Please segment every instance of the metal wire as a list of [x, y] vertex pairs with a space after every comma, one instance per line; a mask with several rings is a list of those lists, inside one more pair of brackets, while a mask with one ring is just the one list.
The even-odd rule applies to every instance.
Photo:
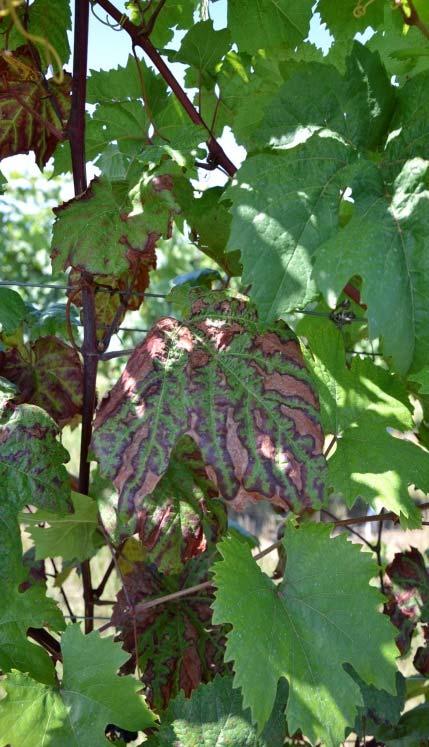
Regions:
[[[80, 286], [68, 286], [49, 283], [44, 283], [42, 284], [24, 281], [0, 281], [0, 287], [18, 287], [41, 288], [41, 289], [46, 288], [69, 291], [80, 290]], [[130, 291], [122, 291], [119, 289], [113, 289], [102, 286], [97, 286], [97, 292], [107, 292], [111, 294], [122, 293], [122, 294], [133, 295], [141, 297], [158, 298], [166, 298], [166, 294], [162, 294], [146, 292]]]

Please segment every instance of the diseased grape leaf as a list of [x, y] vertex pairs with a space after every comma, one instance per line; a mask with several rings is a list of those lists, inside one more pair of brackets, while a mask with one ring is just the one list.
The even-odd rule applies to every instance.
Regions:
[[325, 461], [322, 455], [323, 436], [319, 421], [318, 401], [294, 334], [284, 323], [263, 326], [252, 306], [243, 300], [231, 298], [223, 292], [212, 292], [200, 297], [196, 298], [189, 320], [184, 325], [171, 318], [161, 318], [131, 357], [123, 375], [101, 404], [96, 418], [92, 446], [103, 473], [112, 480], [120, 493], [119, 506], [131, 514], [142, 506], [144, 497], [153, 491], [167, 468], [172, 449], [182, 436], [190, 435], [200, 449], [207, 473], [221, 496], [235, 507], [242, 508], [250, 501], [266, 499], [279, 506], [291, 508], [298, 513], [309, 507], [319, 506], [323, 497]]
[[293, 49], [307, 36], [313, 3], [309, 0], [260, 0], [256, 3], [252, 0], [228, 0], [228, 27], [231, 31], [232, 38], [237, 45], [240, 51], [255, 53], [259, 48], [270, 49], [280, 46], [285, 46]]
[[137, 531], [143, 546], [146, 550], [146, 561], [155, 563], [159, 571], [165, 573], [180, 572], [186, 561], [202, 553], [219, 538], [226, 526], [226, 510], [224, 504], [216, 500], [217, 492], [213, 485], [207, 478], [201, 456], [191, 438], [184, 438], [173, 451], [167, 471], [158, 484], [153, 493], [146, 497], [137, 515]]
[[287, 556], [285, 576], [278, 586], [263, 573], [252, 557], [248, 545], [233, 539], [226, 539], [217, 546], [224, 559], [214, 566], [214, 580], [217, 588], [213, 621], [234, 626], [228, 636], [226, 659], [234, 662], [235, 676], [234, 685], [242, 687], [244, 707], [251, 707], [252, 718], [262, 730], [272, 711], [279, 679], [285, 677], [290, 685], [286, 714], [290, 734], [299, 729], [313, 742], [322, 741], [331, 747], [336, 747], [345, 737], [345, 729], [354, 725], [357, 707], [363, 704], [360, 689], [343, 668], [349, 662], [364, 681], [388, 692], [395, 693], [395, 678], [393, 628], [377, 610], [383, 596], [368, 583], [378, 570], [372, 558], [342, 536], [330, 539], [331, 526], [310, 524], [296, 528], [287, 523], [283, 543]]
[[120, 199], [108, 180], [95, 178], [85, 193], [55, 209], [56, 221], [54, 225], [52, 245], [52, 257], [54, 269], [64, 269], [70, 266], [75, 269], [88, 271], [96, 275], [121, 275], [133, 272], [134, 266], [146, 265], [147, 256], [153, 257], [154, 246], [158, 238], [167, 230], [172, 208], [170, 191], [172, 187], [172, 178], [165, 175], [155, 177], [150, 183], [144, 196], [145, 201], [144, 212], [129, 216], [131, 205], [128, 199]]
[[200, 744], [206, 747], [216, 747], [222, 744], [232, 747], [281, 747], [285, 744], [286, 727], [283, 712], [286, 699], [278, 698], [271, 718], [262, 734], [259, 736], [251, 720], [250, 711], [243, 709], [240, 689], [232, 689], [232, 678], [216, 676], [212, 682], [199, 686], [188, 699], [181, 693], [172, 701], [163, 717], [159, 730], [148, 740], [147, 747], [195, 747]]
[[[35, 65], [33, 57], [27, 46], [21, 46], [15, 52], [5, 51], [0, 54], [0, 158], [5, 158], [13, 155], [24, 154], [34, 151], [37, 163], [41, 169], [52, 155], [59, 141], [58, 133], [62, 133], [69, 115], [71, 102], [70, 98], [71, 76], [65, 72], [64, 81], [60, 84], [49, 78], [45, 86], [41, 73]], [[55, 97], [55, 107], [53, 106], [49, 92]]]
[[27, 403], [37, 405], [43, 409], [62, 427], [70, 422], [81, 413], [82, 403], [83, 376], [82, 365], [78, 354], [73, 347], [54, 336], [47, 336], [38, 339], [26, 347], [25, 353], [27, 357], [15, 348], [0, 353], [0, 375], [6, 378], [16, 385], [18, 392], [14, 399], [18, 404]]
[[231, 233], [227, 247], [228, 251], [240, 251], [243, 268], [242, 282], [244, 286], [251, 284], [250, 296], [256, 305], [262, 319], [272, 320], [297, 307], [302, 307], [315, 297], [316, 289], [312, 275], [312, 257], [318, 247], [337, 230], [337, 215], [342, 186], [346, 183], [346, 171], [351, 157], [349, 148], [337, 139], [313, 136], [309, 141], [292, 149], [249, 156], [237, 173], [236, 182], [226, 190], [225, 197], [232, 202], [232, 218]]
[[405, 387], [398, 378], [370, 361], [354, 358], [350, 366], [346, 366], [343, 337], [330, 320], [309, 319], [299, 323], [298, 332], [308, 340], [310, 351], [306, 356], [308, 364], [318, 384], [322, 422], [325, 432], [336, 437], [336, 450], [332, 451], [328, 463], [328, 483], [335, 493], [341, 493], [350, 508], [359, 496], [375, 508], [383, 506], [399, 515], [403, 526], [416, 527], [421, 526], [421, 514], [408, 494], [408, 485], [429, 489], [429, 461], [427, 452], [403, 436], [413, 428], [412, 412]]
[[[82, 561], [92, 556], [103, 543], [102, 535], [99, 529], [97, 504], [93, 499], [79, 493], [72, 492], [71, 497], [74, 513], [61, 513], [44, 510], [39, 510], [35, 513], [20, 513], [19, 520], [26, 525], [36, 548], [36, 560], [44, 558], [61, 556], [63, 560], [75, 560]], [[46, 522], [50, 525], [47, 527], [39, 526]]]
[[69, 625], [62, 636], [62, 648], [64, 664], [63, 682], [59, 687], [48, 687], [32, 679], [28, 675], [15, 672], [8, 676], [2, 683], [7, 696], [0, 702], [0, 746], [24, 747], [30, 736], [31, 744], [55, 747], [106, 747], [105, 728], [110, 722], [131, 730], [142, 730], [154, 725], [155, 721], [142, 696], [138, 694], [139, 683], [131, 677], [120, 677], [115, 673], [127, 656], [109, 637], [102, 639], [97, 632], [84, 636], [78, 625]]
[[112, 616], [112, 622], [116, 627], [124, 649], [131, 654], [131, 659], [123, 666], [122, 672], [135, 672], [135, 630], [138, 638], [139, 664], [149, 703], [159, 710], [164, 708], [182, 689], [187, 697], [202, 682], [210, 681], [217, 672], [222, 673], [230, 669], [223, 661], [225, 632], [222, 627], [213, 626], [211, 606], [213, 599], [212, 590], [205, 590], [196, 595], [176, 600], [174, 605], [167, 603], [136, 612], [136, 622], [134, 628], [133, 613], [129, 603], [134, 606], [207, 580], [207, 571], [213, 555], [207, 553], [189, 561], [183, 566], [180, 574], [165, 575], [158, 572], [153, 564], [136, 561], [127, 573], [129, 563], [121, 565], [124, 576], [124, 588], [118, 593]]
[[[361, 294], [362, 302], [368, 305], [369, 334], [373, 339], [382, 336], [384, 353], [392, 357], [397, 370], [404, 375], [410, 366], [417, 371], [427, 360], [429, 352], [429, 337], [426, 319], [426, 298], [429, 291], [429, 265], [427, 248], [429, 192], [426, 188], [428, 162], [419, 159], [407, 162], [391, 188], [383, 181], [381, 173], [375, 164], [365, 161], [356, 173], [352, 183], [353, 197], [355, 204], [353, 216], [347, 224], [318, 249], [314, 272], [319, 287], [331, 307], [335, 306], [345, 284], [356, 274], [363, 278]], [[380, 290], [384, 286], [391, 288], [386, 296]]]

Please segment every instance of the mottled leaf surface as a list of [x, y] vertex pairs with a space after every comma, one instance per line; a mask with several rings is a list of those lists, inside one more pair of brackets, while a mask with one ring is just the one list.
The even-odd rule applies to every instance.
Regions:
[[36, 405], [45, 410], [61, 427], [69, 423], [81, 413], [82, 403], [83, 375], [82, 365], [78, 354], [73, 347], [54, 336], [40, 337], [22, 352], [15, 348], [0, 353], [0, 375], [11, 381], [17, 388], [16, 402]]
[[50, 78], [47, 83], [49, 88], [55, 96], [58, 111], [61, 118], [60, 121], [44, 86], [42, 77], [27, 46], [21, 46], [15, 52], [3, 51], [0, 55], [0, 158], [34, 151], [37, 164], [42, 168], [52, 155], [59, 141], [58, 135], [66, 124], [70, 109], [70, 86], [71, 77], [66, 73], [63, 83], [59, 84]]
[[49, 747], [106, 747], [105, 728], [110, 722], [131, 730], [142, 730], [154, 724], [154, 718], [142, 696], [138, 694], [139, 683], [131, 677], [120, 677], [115, 673], [126, 657], [119, 645], [113, 643], [112, 639], [102, 639], [96, 631], [84, 637], [78, 625], [69, 625], [61, 638], [64, 663], [63, 681], [59, 687], [48, 687], [37, 682], [25, 674], [14, 672], [2, 683], [7, 695], [0, 703], [0, 746], [23, 747], [27, 745], [43, 745]]
[[[39, 510], [33, 514], [21, 513], [19, 518], [22, 523], [26, 524], [36, 549], [36, 560], [51, 557], [61, 556], [63, 560], [75, 560], [82, 561], [94, 554], [102, 543], [102, 536], [99, 530], [97, 503], [91, 498], [82, 494], [72, 492], [71, 499], [73, 506], [73, 513], [59, 513], [46, 510]], [[50, 526], [42, 526], [45, 522]]]
[[227, 539], [217, 545], [224, 559], [215, 565], [216, 600], [214, 604], [214, 622], [232, 624], [228, 638], [226, 659], [234, 662], [235, 677], [233, 685], [242, 687], [244, 705], [251, 708], [253, 719], [261, 729], [267, 721], [273, 706], [279, 679], [284, 676], [290, 685], [286, 714], [290, 734], [299, 729], [313, 742], [321, 741], [335, 747], [344, 739], [346, 727], [354, 724], [357, 706], [362, 704], [360, 689], [343, 668], [344, 663], [350, 663], [364, 681], [388, 692], [395, 692], [395, 679], [393, 629], [377, 608], [382, 598], [380, 593], [368, 583], [378, 570], [372, 558], [342, 536], [330, 539], [330, 526], [309, 524], [295, 529], [290, 523], [286, 526], [283, 543], [287, 556], [285, 576], [278, 586], [256, 565], [246, 544], [233, 539]]
[[297, 513], [310, 506], [318, 506], [323, 497], [325, 462], [322, 454], [323, 436], [319, 420], [318, 401], [294, 334], [283, 322], [266, 327], [258, 320], [255, 310], [244, 301], [214, 292], [196, 300], [186, 325], [169, 318], [160, 320], [132, 356], [121, 378], [100, 406], [96, 420], [92, 446], [104, 474], [114, 482], [120, 494], [120, 506], [132, 513], [142, 505], [144, 497], [153, 491], [167, 468], [171, 451], [181, 436], [190, 435], [201, 451], [207, 474], [223, 498], [240, 508], [253, 500], [267, 499], [279, 506], [293, 508]]
[[186, 747], [195, 747], [200, 744], [206, 747], [217, 747], [223, 744], [229, 747], [283, 747], [286, 732], [284, 716], [281, 709], [281, 703], [276, 703], [277, 707], [262, 734], [258, 735], [255, 727], [252, 723], [249, 709], [243, 709], [240, 689], [232, 689], [232, 678], [217, 676], [213, 681], [197, 688], [188, 700], [181, 693], [171, 702], [164, 716], [159, 731], [148, 741], [148, 747]]

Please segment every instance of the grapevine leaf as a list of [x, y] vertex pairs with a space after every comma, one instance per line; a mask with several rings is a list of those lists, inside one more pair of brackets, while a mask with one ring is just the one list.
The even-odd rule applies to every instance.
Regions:
[[[386, 7], [383, 26], [378, 29], [368, 42], [368, 46], [371, 50], [378, 51], [390, 76], [395, 75], [401, 83], [414, 75], [428, 69], [429, 59], [427, 52], [427, 43], [425, 37], [418, 28], [405, 26], [401, 14], [393, 13]], [[402, 95], [401, 88], [398, 95]]]
[[[429, 286], [429, 266], [426, 245], [429, 192], [425, 187], [429, 163], [417, 158], [406, 164], [393, 185], [393, 197], [389, 196], [389, 187], [384, 183], [377, 167], [369, 162], [362, 164], [353, 181], [354, 214], [345, 227], [330, 238], [318, 250], [314, 271], [319, 286], [331, 307], [335, 306], [342, 290], [349, 279], [357, 274], [363, 278], [362, 301], [368, 305], [369, 332], [372, 338], [383, 337], [385, 355], [391, 356], [399, 373], [405, 373], [412, 364], [417, 369], [426, 363], [429, 352], [429, 338], [426, 320], [426, 297]], [[379, 292], [383, 284], [390, 289], [386, 297]]]
[[97, 104], [138, 100], [143, 98], [143, 93], [140, 75], [143, 76], [145, 94], [150, 102], [152, 114], [156, 113], [165, 106], [166, 92], [166, 86], [162, 78], [154, 73], [142, 60], [136, 61], [135, 57], [130, 54], [125, 66], [119, 66], [113, 69], [96, 71], [92, 69], [88, 79], [87, 98], [88, 103]]
[[216, 672], [224, 672], [229, 668], [224, 665], [224, 631], [222, 627], [213, 627], [211, 605], [213, 598], [212, 590], [202, 591], [199, 595], [176, 600], [174, 605], [160, 604], [155, 607], [136, 611], [135, 626], [130, 611], [130, 603], [134, 606], [207, 580], [207, 569], [212, 557], [207, 552], [198, 558], [189, 560], [182, 569], [181, 573], [166, 575], [158, 572], [154, 565], [138, 561], [131, 565], [130, 571], [120, 560], [124, 577], [124, 588], [118, 593], [112, 616], [112, 622], [118, 629], [123, 648], [133, 656], [121, 671], [135, 671], [136, 633], [138, 638], [139, 665], [143, 675], [142, 679], [147, 689], [149, 702], [158, 710], [165, 708], [170, 700], [183, 690], [187, 698], [200, 683], [210, 681]]
[[226, 525], [225, 507], [220, 501], [212, 500], [218, 493], [207, 478], [201, 457], [192, 440], [188, 438], [179, 443], [172, 453], [167, 471], [151, 495], [147, 496], [138, 515], [137, 529], [142, 543], [147, 552], [147, 561], [155, 563], [160, 571], [166, 573], [179, 572], [186, 561], [206, 550], [208, 545], [217, 540]]
[[297, 307], [301, 307], [314, 298], [316, 291], [312, 277], [312, 256], [319, 245], [331, 236], [337, 227], [333, 217], [337, 214], [344, 174], [350, 156], [349, 149], [337, 140], [313, 136], [308, 142], [293, 149], [252, 156], [247, 159], [237, 174], [237, 182], [225, 192], [226, 198], [232, 201], [232, 224], [228, 251], [240, 250], [244, 270], [242, 278], [243, 285], [252, 284], [250, 295], [257, 306], [262, 319], [274, 319]]
[[111, 183], [104, 179], [94, 179], [85, 193], [55, 209], [56, 219], [53, 232], [52, 255], [54, 269], [64, 269], [70, 266], [79, 270], [85, 270], [97, 275], [117, 275], [122, 276], [132, 270], [134, 265], [147, 265], [147, 256], [153, 257], [154, 245], [163, 232], [167, 232], [171, 210], [171, 196], [172, 178], [164, 175], [152, 179], [147, 187], [144, 211], [137, 214], [129, 215], [131, 207], [127, 200], [124, 206], [118, 200]]
[[400, 515], [402, 524], [415, 527], [421, 525], [421, 514], [408, 494], [408, 486], [413, 484], [425, 490], [429, 489], [429, 465], [427, 452], [408, 440], [401, 438], [403, 432], [411, 430], [413, 426], [411, 411], [406, 391], [397, 378], [369, 361], [354, 359], [350, 368], [346, 366], [342, 335], [331, 323], [312, 321], [300, 323], [299, 331], [309, 342], [311, 353], [308, 357], [308, 363], [318, 383], [322, 421], [325, 431], [336, 437], [336, 449], [328, 461], [328, 482], [335, 492], [342, 493], [347, 503], [351, 508], [359, 496], [375, 507], [380, 504]]
[[[169, 2], [162, 6], [161, 16], [162, 22], [156, 23], [150, 35], [152, 41], [156, 48], [163, 48], [173, 37], [174, 33], [174, 27], [181, 29], [188, 29], [193, 23], [193, 15], [197, 4], [196, 0], [169, 0]], [[161, 0], [156, 0], [151, 6], [150, 13], [156, 13], [157, 7], [161, 4]]]
[[[378, 144], [392, 115], [395, 102], [394, 92], [378, 54], [370, 52], [365, 46], [355, 41], [351, 53], [346, 59], [347, 67], [343, 77], [335, 67], [321, 63], [298, 64], [295, 71], [279, 89], [277, 95], [268, 106], [264, 117], [254, 136], [255, 142], [276, 147], [285, 147], [306, 136], [315, 129], [325, 127], [340, 134], [348, 144], [370, 150]], [[312, 94], [315, 88], [319, 92], [317, 97]]]
[[429, 366], [424, 366], [422, 369], [415, 373], [408, 376], [408, 380], [416, 383], [419, 389], [419, 394], [422, 396], [429, 395]]
[[178, 197], [182, 210], [191, 229], [193, 239], [197, 244], [199, 249], [212, 259], [230, 276], [237, 276], [241, 274], [241, 268], [238, 252], [225, 252], [231, 228], [231, 216], [228, 211], [226, 201], [222, 201], [223, 192], [222, 188], [214, 187], [204, 191], [199, 199], [185, 195]]
[[[45, 165], [53, 153], [62, 135], [62, 130], [67, 121], [70, 109], [70, 97], [71, 75], [65, 74], [63, 83], [56, 83], [52, 78], [47, 81], [48, 90], [55, 96], [55, 108], [47, 92], [43, 78], [28, 47], [24, 45], [13, 52], [7, 51], [0, 53], [0, 158], [35, 151], [36, 161], [40, 168]], [[59, 122], [58, 115], [62, 118]]]
[[281, 706], [273, 710], [273, 714], [262, 735], [258, 736], [251, 720], [250, 710], [243, 710], [241, 692], [237, 689], [233, 689], [231, 678], [217, 676], [212, 682], [198, 687], [187, 700], [181, 693], [172, 701], [163, 717], [159, 731], [148, 741], [148, 747], [186, 747], [201, 745], [212, 747], [223, 744], [233, 747], [283, 747], [286, 729]]
[[58, 335], [68, 338], [67, 315], [73, 330], [80, 322], [79, 316], [75, 308], [72, 305], [67, 311], [67, 304], [60, 302], [51, 302], [42, 308], [38, 308], [33, 305], [27, 304], [27, 315], [26, 320], [29, 330], [29, 335], [31, 342], [43, 337], [54, 337]]
[[403, 714], [397, 726], [391, 727], [381, 727], [377, 732], [377, 738], [383, 741], [387, 747], [420, 747], [429, 734], [429, 703], [425, 702]]
[[259, 0], [258, 4], [251, 0], [228, 0], [228, 25], [234, 42], [238, 45], [239, 51], [254, 53], [260, 48], [271, 49], [276, 47], [285, 46], [293, 49], [307, 36], [313, 3], [308, 0]]
[[345, 0], [339, 5], [334, 4], [329, 0], [319, 0], [317, 9], [321, 16], [322, 22], [326, 23], [331, 33], [337, 38], [343, 36], [351, 39], [355, 37], [356, 33], [365, 31], [370, 26], [375, 29], [382, 25], [384, 20], [384, 4], [379, 2], [365, 4], [363, 12], [355, 11], [359, 4], [354, 0]]
[[[415, 547], [410, 550], [396, 553], [394, 559], [386, 568], [386, 572], [391, 582], [388, 592], [388, 601], [385, 607], [385, 611], [389, 616], [392, 622], [399, 630], [399, 634], [396, 639], [397, 646], [402, 655], [409, 651], [413, 634], [419, 622], [429, 623], [429, 574], [421, 554]], [[426, 650], [421, 646], [416, 653], [414, 664], [419, 671], [425, 668]], [[423, 632], [427, 640], [428, 626], [423, 624]]]
[[[66, 64], [70, 56], [70, 49], [67, 32], [71, 29], [71, 13], [69, 0], [34, 0], [29, 9], [27, 21], [27, 29], [31, 34], [46, 40], [52, 45], [59, 56], [62, 64]], [[14, 49], [26, 43], [25, 39], [14, 26], [8, 38], [8, 49]], [[55, 59], [47, 56], [46, 47], [42, 42], [34, 41], [43, 62], [43, 66], [45, 70], [53, 63], [56, 70]]]
[[78, 625], [69, 625], [62, 636], [62, 646], [64, 666], [63, 682], [59, 688], [49, 687], [35, 681], [27, 675], [14, 672], [2, 683], [7, 695], [0, 703], [0, 744], [20, 747], [31, 743], [48, 747], [102, 747], [106, 746], [105, 729], [110, 722], [131, 730], [141, 730], [154, 725], [154, 718], [142, 697], [138, 694], [139, 684], [133, 677], [117, 677], [116, 672], [127, 656], [111, 639], [102, 639], [96, 631], [84, 637]]
[[233, 660], [236, 673], [234, 684], [242, 688], [244, 706], [251, 708], [253, 718], [261, 731], [273, 708], [278, 681], [283, 677], [289, 682], [289, 695], [286, 712], [290, 734], [299, 729], [313, 742], [321, 741], [335, 747], [345, 738], [345, 727], [354, 725], [357, 706], [362, 705], [360, 689], [343, 668], [349, 662], [364, 681], [388, 692], [395, 692], [394, 648], [391, 624], [376, 610], [382, 595], [368, 583], [377, 571], [374, 561], [343, 537], [329, 538], [330, 526], [308, 524], [296, 529], [290, 523], [286, 525], [283, 543], [287, 556], [285, 577], [278, 586], [259, 569], [246, 545], [239, 541], [227, 539], [217, 545], [224, 559], [214, 566], [217, 591], [214, 606], [214, 622], [229, 623], [234, 627], [228, 635], [226, 659]]
[[19, 403], [27, 403], [39, 406], [47, 412], [61, 427], [69, 423], [81, 412], [82, 401], [83, 374], [80, 359], [75, 349], [56, 337], [50, 336], [40, 338], [30, 345], [26, 351], [29, 356], [24, 358], [20, 351], [14, 348], [0, 353], [0, 374], [16, 385], [18, 393], [14, 400]]
[[2, 507], [0, 527], [0, 665], [5, 672], [12, 667], [22, 669], [44, 682], [53, 682], [54, 670], [47, 652], [27, 642], [26, 633], [28, 628], [34, 626], [52, 625], [56, 630], [62, 630], [62, 617], [52, 600], [46, 599], [43, 586], [36, 585], [21, 593], [19, 587], [27, 575], [22, 563], [22, 548], [19, 529], [16, 519], [18, 512], [27, 504], [66, 510], [69, 491], [67, 473], [62, 463], [68, 458], [67, 452], [56, 440], [57, 428], [49, 416], [39, 408], [27, 405], [15, 406], [7, 400], [2, 406], [0, 422], [0, 485], [2, 493]]
[[103, 473], [113, 481], [120, 494], [120, 505], [131, 514], [142, 505], [143, 498], [152, 492], [167, 468], [171, 450], [182, 435], [190, 435], [201, 451], [208, 475], [223, 498], [238, 508], [253, 500], [266, 499], [283, 507], [288, 506], [299, 512], [308, 506], [320, 505], [323, 495], [325, 462], [321, 452], [323, 439], [319, 421], [318, 402], [294, 335], [283, 322], [266, 327], [259, 322], [253, 308], [243, 300], [230, 298], [223, 292], [213, 292], [196, 299], [187, 326], [168, 317], [159, 321], [131, 357], [123, 375], [99, 408], [93, 438], [93, 447]]
[[0, 323], [4, 332], [8, 334], [13, 333], [25, 318], [26, 314], [26, 306], [20, 295], [16, 292], [10, 289], [1, 287], [0, 290]]
[[394, 695], [383, 690], [378, 690], [374, 686], [366, 684], [349, 665], [346, 665], [346, 670], [359, 686], [361, 690], [364, 704], [363, 708], [359, 710], [358, 716], [353, 730], [358, 734], [363, 731], [373, 733], [379, 724], [396, 724], [399, 720], [405, 704], [406, 688], [405, 683], [405, 679], [400, 672], [396, 672], [396, 691]]
[[56, 511], [67, 510], [70, 489], [67, 473], [63, 463], [68, 460], [68, 453], [56, 439], [58, 430], [53, 420], [40, 408], [30, 405], [21, 405], [17, 406], [7, 402], [0, 411], [0, 441], [2, 446], [0, 456], [0, 484], [2, 491], [2, 502], [15, 511], [15, 515], [27, 504]]
[[427, 131], [427, 119], [429, 115], [429, 106], [425, 92], [429, 83], [429, 71], [424, 71], [410, 80], [398, 91], [398, 105], [391, 126], [392, 131], [388, 141], [385, 155], [388, 166], [391, 161], [390, 167], [397, 173], [398, 165], [400, 169], [405, 161], [419, 157], [423, 159], [427, 158], [429, 143], [429, 139]]
[[231, 46], [229, 29], [214, 30], [212, 20], [198, 22], [192, 26], [182, 40], [179, 50], [172, 50], [169, 57], [175, 62], [180, 62], [192, 67], [196, 74], [194, 83], [199, 87], [203, 84], [209, 88], [215, 84], [216, 68]]
[[[72, 492], [71, 499], [74, 509], [74, 513], [61, 513], [44, 510], [40, 510], [35, 513], [21, 513], [19, 517], [20, 521], [26, 524], [36, 548], [36, 560], [44, 558], [61, 556], [65, 560], [75, 560], [82, 561], [92, 556], [102, 543], [102, 536], [99, 530], [97, 504], [93, 499], [81, 494]], [[48, 522], [49, 527], [41, 527], [40, 523]]]

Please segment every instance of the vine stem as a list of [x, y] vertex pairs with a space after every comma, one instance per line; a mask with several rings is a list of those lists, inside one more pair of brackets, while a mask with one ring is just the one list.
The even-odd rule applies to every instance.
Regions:
[[[405, 25], [414, 26], [419, 29], [422, 34], [429, 40], [429, 28], [423, 21], [420, 17], [415, 7], [413, 0], [408, 0], [408, 6], [411, 14], [408, 17], [401, 3], [399, 6], [401, 9]], [[398, 6], [398, 0], [397, 1]]]
[[[164, 603], [182, 598], [210, 588], [214, 585], [212, 581], [207, 581], [201, 583], [139, 604], [134, 607], [134, 611], [136, 615]], [[363, 516], [341, 520], [336, 519], [333, 523], [333, 527], [344, 526], [351, 526], [355, 524], [362, 524], [368, 522], [383, 522], [387, 520], [392, 520], [396, 521], [398, 519], [397, 515], [392, 512], [381, 512], [380, 514], [369, 516]], [[279, 540], [254, 556], [254, 560], [259, 560], [280, 547], [282, 541]], [[429, 508], [429, 502], [421, 505], [417, 507], [422, 511]], [[104, 630], [111, 626], [111, 621], [100, 628], [100, 631]], [[371, 549], [375, 550], [373, 545]]]
[[[71, 112], [68, 129], [70, 144], [75, 197], [81, 194], [87, 189], [85, 147], [85, 114], [88, 44], [89, 12], [89, 0], [75, 0], [75, 17], [73, 71]], [[84, 334], [82, 349], [83, 361], [83, 392], [82, 425], [78, 490], [88, 496], [90, 468], [88, 457], [96, 399], [96, 382], [98, 359], [93, 353], [97, 352], [96, 322], [94, 296], [94, 289], [89, 277], [82, 276], [83, 283], [82, 292], [82, 299]], [[94, 603], [90, 563], [88, 559], [81, 563], [81, 569], [85, 610], [85, 632], [89, 633], [93, 628]]]
[[202, 118], [188, 97], [186, 93], [147, 36], [144, 29], [134, 25], [125, 15], [108, 0], [97, 0], [98, 5], [120, 25], [130, 36], [134, 47], [141, 47], [152, 62], [164, 80], [171, 89], [194, 124], [204, 127], [209, 135], [207, 143], [210, 154], [216, 159], [217, 163], [225, 169], [229, 176], [233, 176], [237, 172], [237, 168], [227, 155], [212, 133], [211, 129]]

